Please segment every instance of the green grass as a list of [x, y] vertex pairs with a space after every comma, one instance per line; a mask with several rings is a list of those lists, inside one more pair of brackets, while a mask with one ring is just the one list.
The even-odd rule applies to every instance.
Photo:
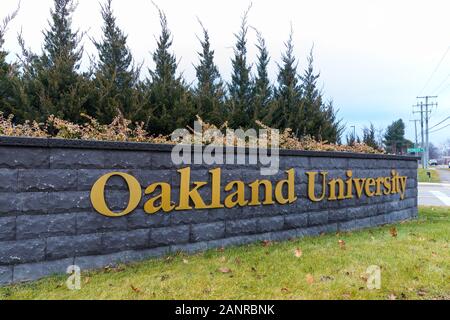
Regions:
[[[438, 183], [441, 181], [438, 173], [437, 170], [433, 169], [429, 170], [423, 169], [419, 169], [418, 172], [419, 182], [425, 182]], [[430, 173], [431, 171], [431, 182], [427, 174], [428, 170]]]
[[[82, 275], [82, 288], [79, 292], [67, 290], [64, 276], [53, 277], [33, 283], [0, 288], [0, 299], [390, 299], [450, 299], [450, 252], [449, 248], [450, 210], [441, 208], [421, 208], [420, 220], [396, 225], [397, 238], [393, 236], [393, 225], [351, 233], [326, 235], [317, 237], [271, 244], [258, 244], [221, 250], [214, 250], [192, 256], [178, 255], [162, 259], [153, 260]], [[379, 265], [382, 269], [382, 288], [378, 290], [367, 290], [365, 272], [370, 265]], [[303, 251], [300, 259], [294, 255], [297, 249]], [[228, 268], [232, 271], [228, 273], [219, 272], [220, 268]], [[345, 247], [339, 244], [340, 239], [345, 241]]]

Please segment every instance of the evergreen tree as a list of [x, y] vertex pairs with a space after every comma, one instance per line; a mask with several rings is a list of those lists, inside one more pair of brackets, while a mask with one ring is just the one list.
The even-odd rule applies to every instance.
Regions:
[[275, 94], [276, 102], [272, 108], [270, 118], [270, 125], [282, 130], [288, 128], [294, 129], [294, 133], [299, 134], [299, 128], [295, 123], [301, 116], [300, 112], [301, 104], [301, 90], [297, 73], [297, 62], [294, 55], [293, 34], [292, 29], [288, 41], [285, 43], [286, 49], [282, 56], [282, 64], [278, 65], [279, 69], [278, 80], [278, 86], [276, 89]]
[[110, 123], [119, 111], [128, 119], [134, 119], [138, 107], [138, 92], [136, 88], [139, 78], [139, 71], [134, 68], [132, 55], [127, 45], [127, 37], [118, 26], [112, 8], [112, 0], [107, 0], [101, 7], [101, 12], [103, 19], [103, 37], [101, 42], [93, 41], [99, 53], [99, 62], [96, 67], [94, 84], [95, 84], [95, 110], [92, 112], [101, 123]]
[[311, 49], [308, 59], [308, 64], [301, 79], [302, 83], [302, 106], [299, 114], [302, 115], [294, 122], [298, 126], [294, 132], [299, 132], [300, 136], [304, 135], [308, 135], [320, 140], [324, 138], [322, 133], [322, 129], [325, 124], [325, 120], [322, 113], [322, 105], [323, 107], [322, 95], [317, 86], [317, 81], [321, 75], [314, 72], [314, 65], [313, 50]]
[[54, 0], [54, 8], [51, 12], [50, 28], [44, 32], [44, 39], [43, 54], [38, 57], [30, 53], [25, 58], [28, 64], [23, 66], [26, 88], [30, 105], [36, 108], [35, 112], [40, 120], [46, 120], [48, 116], [52, 114], [64, 119], [76, 122], [82, 122], [81, 115], [86, 109], [89, 92], [89, 83], [86, 77], [78, 74], [83, 50], [80, 44], [79, 31], [72, 31], [71, 25], [73, 13], [76, 7], [72, 0]]
[[342, 123], [342, 120], [337, 118], [337, 111], [334, 106], [333, 101], [329, 101], [327, 104], [323, 105], [321, 109], [322, 123], [319, 134], [323, 141], [327, 141], [331, 143], [335, 143], [340, 144], [345, 127]]
[[407, 148], [409, 144], [405, 137], [405, 125], [402, 119], [398, 119], [400, 120], [395, 121], [388, 127], [384, 136], [384, 143], [386, 147], [388, 153], [399, 154], [397, 153], [402, 153], [406, 146]]
[[243, 14], [240, 30], [236, 35], [235, 33], [236, 42], [234, 50], [234, 56], [232, 60], [232, 69], [233, 67], [231, 82], [229, 85], [231, 117], [230, 118], [230, 126], [234, 128], [247, 128], [252, 125], [251, 121], [253, 117], [254, 113], [252, 105], [252, 82], [250, 77], [251, 67], [247, 62], [247, 40], [248, 26], [247, 21], [250, 8]]
[[339, 142], [344, 128], [341, 124], [341, 121], [337, 119], [337, 114], [332, 101], [324, 103], [322, 92], [318, 89], [317, 82], [321, 75], [314, 71], [314, 64], [313, 49], [311, 49], [308, 59], [308, 64], [301, 78], [301, 101], [298, 109], [294, 111], [293, 120], [291, 123], [291, 127], [298, 137], [305, 136], [311, 136], [317, 140], [335, 143]]
[[373, 124], [371, 123], [369, 127], [365, 127], [363, 131], [363, 143], [375, 149], [379, 149], [380, 147], [377, 142], [376, 135], [376, 130]]
[[177, 75], [177, 61], [175, 56], [170, 50], [172, 43], [172, 36], [168, 26], [167, 18], [164, 12], [158, 9], [159, 13], [161, 28], [161, 34], [157, 42], [157, 48], [153, 55], [153, 60], [155, 64], [155, 70], [150, 70], [151, 81], [148, 80], [150, 113], [147, 119], [147, 127], [150, 132], [158, 134], [170, 134], [177, 128], [183, 128], [194, 121], [195, 117], [195, 111], [192, 104], [192, 100], [182, 78]]
[[359, 137], [355, 136], [356, 135], [352, 132], [348, 134], [346, 138], [347, 140], [347, 145], [350, 146], [354, 146], [357, 142], [359, 139]]
[[11, 14], [5, 17], [0, 26], [0, 112], [4, 113], [4, 116], [15, 115], [15, 121], [22, 122], [27, 118], [22, 105], [23, 92], [19, 76], [19, 69], [16, 63], [8, 63], [6, 60], [8, 53], [4, 48], [5, 36], [9, 23], [17, 16], [19, 8]]
[[224, 87], [220, 74], [217, 67], [214, 62], [214, 52], [211, 48], [210, 40], [208, 32], [201, 22], [200, 23], [203, 33], [203, 39], [200, 40], [202, 51], [198, 53], [200, 59], [199, 64], [195, 67], [198, 84], [195, 90], [195, 97], [197, 113], [203, 120], [216, 125], [222, 125], [226, 117], [224, 106], [224, 100], [225, 96]]
[[257, 31], [257, 35], [258, 41], [257, 48], [259, 52], [257, 59], [257, 75], [255, 79], [254, 88], [254, 120], [265, 120], [269, 113], [270, 104], [272, 99], [273, 88], [271, 86], [268, 74], [268, 66], [270, 62], [270, 58], [268, 50], [266, 46], [265, 40], [259, 31]]

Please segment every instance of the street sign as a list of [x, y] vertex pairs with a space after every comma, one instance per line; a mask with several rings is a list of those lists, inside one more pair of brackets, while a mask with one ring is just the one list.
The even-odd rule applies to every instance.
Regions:
[[424, 149], [422, 148], [410, 148], [409, 150], [408, 148], [408, 153], [423, 153], [424, 151]]

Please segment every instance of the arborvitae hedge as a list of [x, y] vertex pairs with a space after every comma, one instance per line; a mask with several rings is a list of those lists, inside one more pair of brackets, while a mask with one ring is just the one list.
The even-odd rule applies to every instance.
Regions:
[[228, 121], [230, 127], [245, 128], [257, 127], [256, 121], [260, 120], [271, 127], [282, 129], [290, 128], [297, 137], [309, 136], [334, 143], [340, 142], [343, 128], [332, 103], [324, 101], [323, 94], [316, 84], [320, 76], [314, 72], [312, 51], [303, 73], [298, 71], [297, 59], [294, 54], [294, 41], [292, 31], [286, 43], [286, 50], [280, 59], [277, 83], [270, 83], [267, 69], [271, 59], [263, 36], [257, 31], [258, 41], [256, 45], [259, 53], [254, 66], [247, 58], [248, 43], [247, 36], [254, 29], [249, 29], [248, 10], [243, 16], [240, 29], [235, 33], [236, 39], [234, 54], [231, 60], [233, 68], [230, 83], [225, 84], [214, 61], [214, 52], [207, 29], [202, 24], [203, 34], [200, 38], [199, 59], [195, 66], [197, 81], [189, 86], [177, 70], [177, 57], [171, 49], [173, 39], [166, 15], [158, 8], [161, 28], [153, 58], [156, 68], [149, 70], [150, 77], [143, 79], [139, 68], [135, 64], [130, 50], [127, 45], [127, 37], [117, 24], [110, 0], [105, 0], [98, 17], [103, 17], [103, 37], [94, 41], [99, 57], [88, 71], [81, 72], [80, 62], [84, 53], [80, 41], [83, 34], [71, 27], [72, 14], [76, 8], [73, 0], [54, 0], [48, 27], [44, 32], [43, 54], [38, 55], [26, 49], [26, 45], [21, 37], [22, 55], [14, 64], [6, 62], [7, 51], [2, 46], [8, 20], [0, 31], [0, 111], [6, 114], [14, 114], [16, 123], [26, 120], [45, 121], [51, 114], [74, 123], [84, 123], [83, 113], [88, 114], [104, 124], [109, 123], [120, 113], [134, 122], [143, 123], [144, 128], [152, 134], [169, 134], [175, 129], [192, 125], [196, 115], [200, 115], [204, 120], [217, 125]]

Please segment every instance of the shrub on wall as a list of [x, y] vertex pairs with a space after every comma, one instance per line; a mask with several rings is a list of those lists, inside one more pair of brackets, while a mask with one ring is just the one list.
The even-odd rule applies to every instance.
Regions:
[[[162, 144], [175, 144], [168, 136], [158, 136], [150, 135], [144, 128], [144, 123], [135, 123], [125, 118], [120, 114], [114, 118], [112, 123], [108, 125], [101, 124], [95, 119], [87, 115], [82, 115], [87, 121], [83, 124], [75, 124], [52, 115], [47, 120], [45, 123], [40, 123], [28, 121], [22, 124], [16, 124], [13, 122], [14, 114], [6, 117], [0, 111], [0, 135], [6, 136], [44, 138], [74, 139], [91, 140], [133, 142], [142, 142]], [[322, 151], [354, 152], [361, 153], [380, 153], [380, 151], [364, 144], [357, 143], [352, 146], [344, 145], [332, 144], [325, 141], [318, 141], [309, 136], [299, 139], [293, 134], [291, 129], [286, 129], [280, 133], [280, 148], [284, 149], [299, 150]], [[205, 122], [198, 116], [198, 121], [202, 123], [203, 131], [217, 129], [222, 131], [228, 128], [228, 123], [223, 124], [220, 128]], [[258, 126], [269, 131], [274, 130], [261, 122], [257, 122]], [[205, 136], [202, 137], [204, 145], [212, 142]], [[227, 146], [227, 139], [223, 139], [223, 144]], [[236, 137], [233, 141], [237, 142], [239, 139]], [[193, 129], [187, 128], [193, 133]]]

